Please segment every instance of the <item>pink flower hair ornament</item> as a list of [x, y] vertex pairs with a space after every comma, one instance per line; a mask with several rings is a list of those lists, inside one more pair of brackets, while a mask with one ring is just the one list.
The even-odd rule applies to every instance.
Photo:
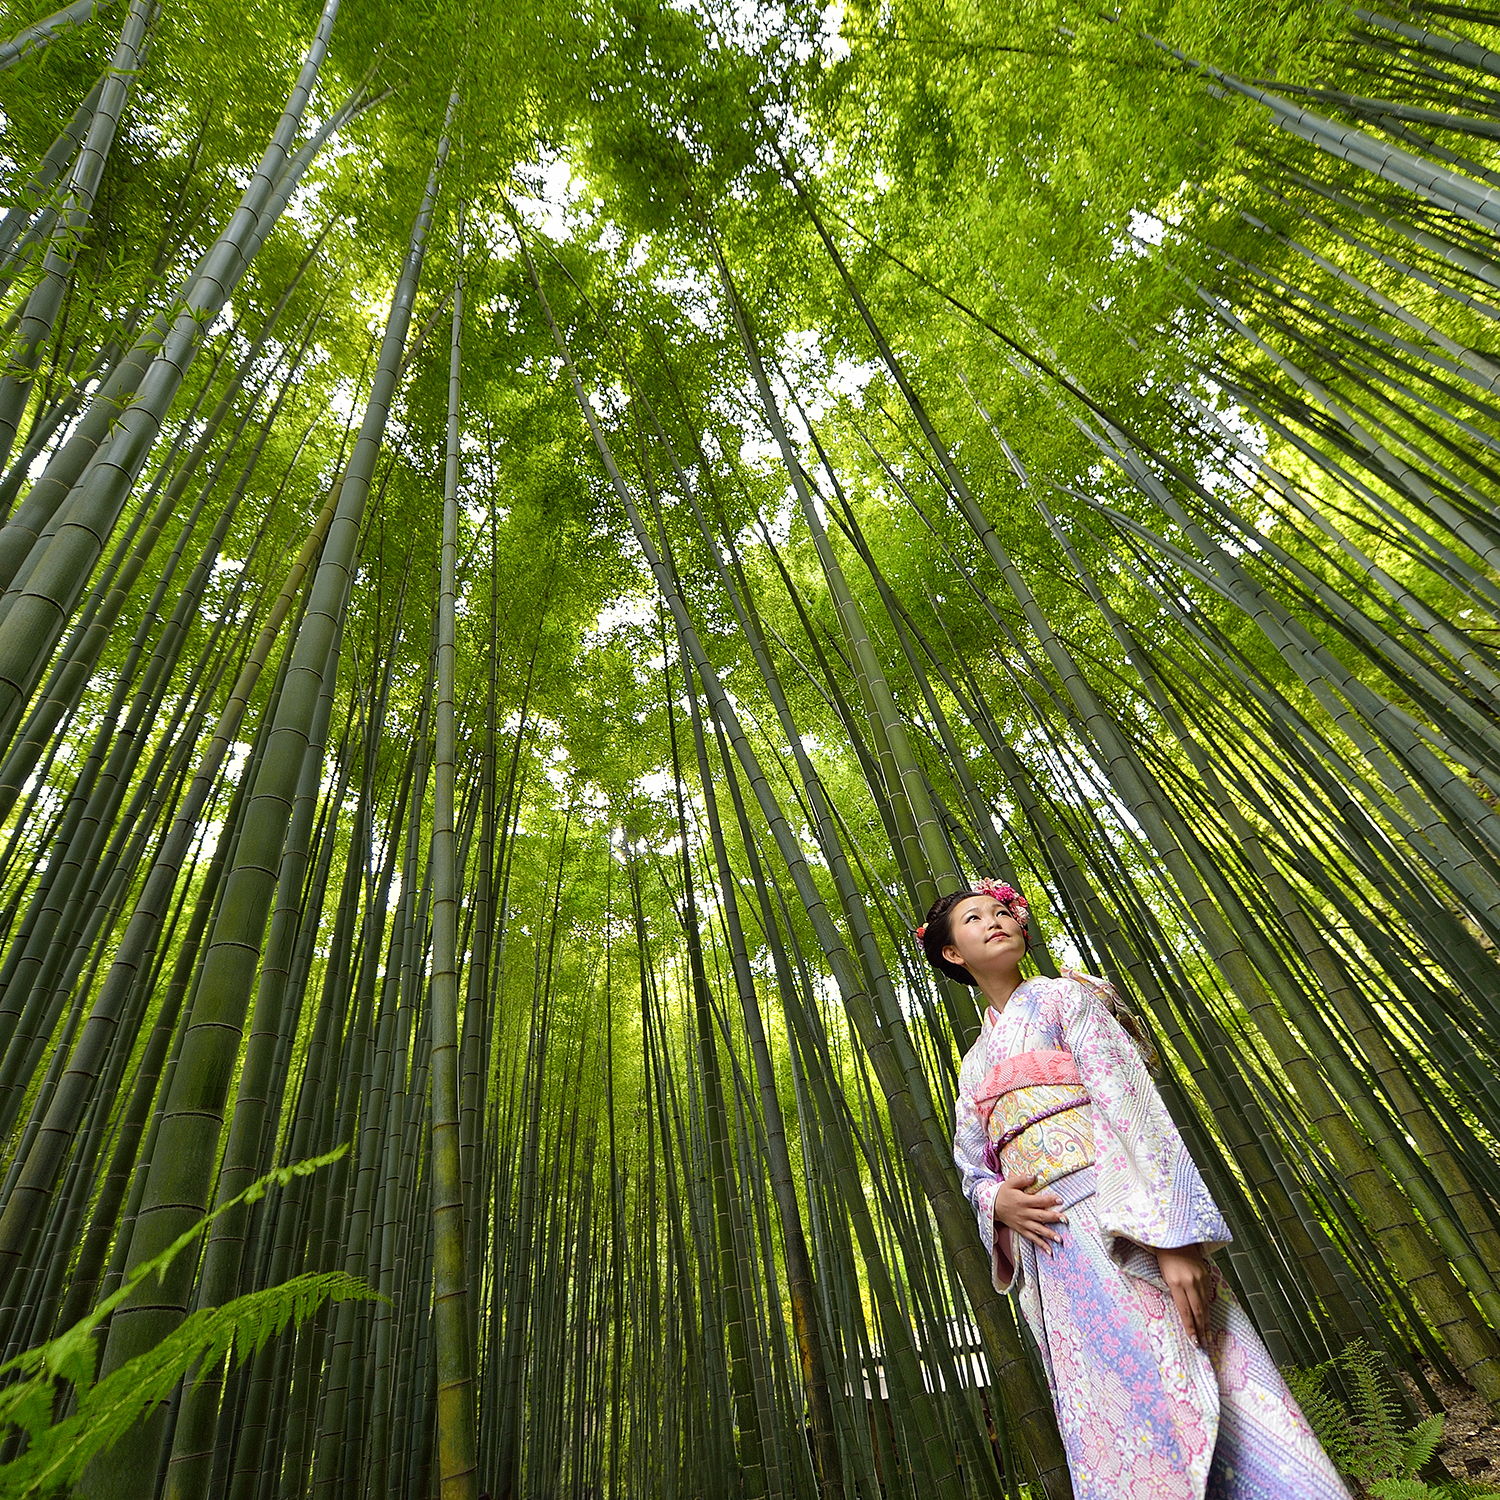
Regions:
[[987, 896], [1008, 909], [1011, 915], [1024, 927], [1029, 924], [1029, 904], [1024, 896], [1010, 884], [980, 878], [973, 883], [973, 893]]

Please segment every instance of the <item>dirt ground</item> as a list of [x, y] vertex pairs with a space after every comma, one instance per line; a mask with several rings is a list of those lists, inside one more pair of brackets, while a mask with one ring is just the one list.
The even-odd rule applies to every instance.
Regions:
[[1483, 1400], [1467, 1389], [1445, 1384], [1428, 1370], [1427, 1375], [1445, 1410], [1444, 1440], [1438, 1454], [1455, 1478], [1492, 1487], [1500, 1493], [1500, 1421]]

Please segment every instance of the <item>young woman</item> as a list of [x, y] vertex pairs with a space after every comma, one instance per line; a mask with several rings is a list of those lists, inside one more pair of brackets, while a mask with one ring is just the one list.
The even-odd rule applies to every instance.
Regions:
[[1114, 1013], [1120, 1002], [1107, 984], [1080, 974], [1022, 979], [1019, 967], [1028, 947], [1026, 901], [1010, 886], [984, 881], [935, 903], [918, 935], [929, 961], [944, 975], [980, 990], [988, 1003], [980, 1036], [961, 1064], [954, 1155], [992, 1265], [996, 1289], [1016, 1292], [1047, 1372], [1077, 1500], [1347, 1500], [1347, 1489], [1312, 1434], [1253, 1327], [1208, 1256], [1231, 1237], [1150, 1077], [1145, 1043], [1129, 1034]]

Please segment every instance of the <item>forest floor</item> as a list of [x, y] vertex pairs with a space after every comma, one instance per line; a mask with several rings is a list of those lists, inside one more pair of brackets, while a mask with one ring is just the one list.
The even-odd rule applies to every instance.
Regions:
[[1500, 1420], [1484, 1400], [1469, 1389], [1446, 1384], [1428, 1368], [1426, 1375], [1445, 1409], [1444, 1439], [1438, 1454], [1455, 1478], [1500, 1489]]

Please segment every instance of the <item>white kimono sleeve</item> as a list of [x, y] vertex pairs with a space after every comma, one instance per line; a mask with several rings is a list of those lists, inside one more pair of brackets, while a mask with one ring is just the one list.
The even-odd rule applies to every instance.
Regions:
[[1001, 1293], [1013, 1291], [1019, 1280], [1010, 1247], [1011, 1231], [1003, 1226], [997, 1229], [993, 1213], [994, 1199], [1003, 1177], [987, 1168], [983, 1159], [988, 1142], [984, 1123], [974, 1102], [975, 1092], [984, 1075], [987, 1051], [984, 1033], [966, 1056], [960, 1070], [958, 1095], [955, 1106], [954, 1160], [960, 1172], [963, 1191], [977, 1217], [980, 1238], [991, 1263], [993, 1286]]
[[1069, 976], [1054, 987], [1064, 1043], [1072, 1053], [1082, 1081], [1091, 1096], [1097, 1184], [1096, 1213], [1105, 1234], [1150, 1248], [1177, 1248], [1200, 1243], [1209, 1251], [1229, 1242], [1232, 1234], [1189, 1154], [1137, 1048], [1095, 990], [1108, 990], [1103, 981]]

